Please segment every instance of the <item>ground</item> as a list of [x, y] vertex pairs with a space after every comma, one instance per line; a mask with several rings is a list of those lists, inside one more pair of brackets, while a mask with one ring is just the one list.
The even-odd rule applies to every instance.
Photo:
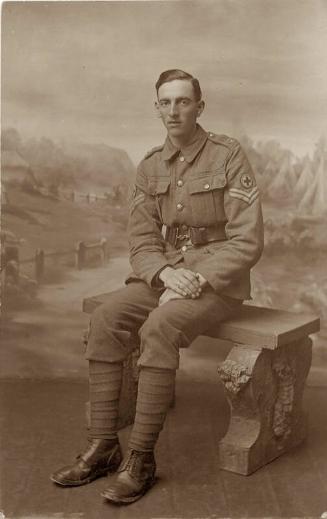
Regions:
[[[112, 257], [106, 267], [80, 271], [68, 270], [60, 282], [42, 286], [38, 292], [38, 299], [18, 310], [8, 310], [4, 318], [0, 364], [1, 392], [1, 509], [7, 518], [74, 519], [135, 519], [257, 517], [319, 517], [327, 508], [327, 466], [325, 462], [327, 443], [327, 414], [326, 405], [327, 389], [315, 371], [309, 377], [304, 402], [310, 413], [308, 441], [247, 478], [219, 470], [218, 442], [228, 427], [229, 410], [217, 373], [217, 365], [229, 352], [229, 344], [208, 339], [198, 339], [189, 350], [182, 352], [181, 368], [178, 373], [176, 406], [170, 412], [157, 449], [158, 481], [154, 488], [140, 501], [129, 507], [118, 508], [104, 502], [99, 493], [108, 483], [104, 478], [84, 487], [69, 489], [58, 488], [48, 480], [51, 471], [74, 459], [85, 442], [85, 402], [87, 398], [87, 365], [83, 358], [81, 331], [88, 325], [88, 316], [81, 313], [81, 302], [84, 297], [111, 290], [119, 286], [129, 268], [126, 257]], [[126, 449], [129, 428], [120, 432], [122, 444]]]

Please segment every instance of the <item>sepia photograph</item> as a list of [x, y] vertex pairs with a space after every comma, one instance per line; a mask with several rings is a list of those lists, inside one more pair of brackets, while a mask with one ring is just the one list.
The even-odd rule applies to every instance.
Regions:
[[0, 413], [0, 519], [180, 519], [327, 518], [327, 0], [183, 0], [3, 1], [1, 5], [1, 216]]

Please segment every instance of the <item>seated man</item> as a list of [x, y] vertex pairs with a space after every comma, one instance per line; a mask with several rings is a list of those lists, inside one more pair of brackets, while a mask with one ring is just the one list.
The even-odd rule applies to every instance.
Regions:
[[[118, 472], [102, 495], [112, 503], [130, 503], [141, 497], [154, 484], [156, 467], [154, 449], [171, 401], [176, 371], [179, 364], [179, 348], [187, 346], [200, 334], [237, 312], [244, 299], [250, 298], [250, 269], [259, 259], [263, 246], [263, 223], [258, 190], [252, 170], [238, 142], [234, 139], [204, 131], [196, 122], [204, 108], [199, 82], [189, 74], [179, 70], [168, 70], [161, 74], [156, 84], [157, 98], [156, 107], [167, 131], [166, 143], [149, 152], [139, 165], [130, 211], [129, 232], [130, 260], [133, 271], [124, 288], [112, 293], [109, 302], [97, 308], [92, 317], [88, 345], [91, 421], [89, 445], [75, 463], [58, 471], [51, 476], [52, 481], [64, 486], [82, 485], [118, 468]], [[118, 404], [122, 380], [123, 361], [130, 352], [136, 332], [140, 337], [139, 379], [136, 414], [127, 452], [122, 462], [117, 430]]]

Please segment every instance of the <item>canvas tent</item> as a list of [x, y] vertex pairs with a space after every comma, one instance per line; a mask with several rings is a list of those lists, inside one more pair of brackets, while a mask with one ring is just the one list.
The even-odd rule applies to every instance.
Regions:
[[327, 173], [326, 169], [327, 161], [326, 163], [325, 152], [321, 153], [321, 154], [317, 169], [306, 192], [301, 201], [299, 207], [300, 210], [305, 211], [309, 213], [318, 215], [327, 212]]
[[281, 163], [276, 172], [274, 177], [268, 186], [268, 193], [270, 198], [284, 198], [290, 196], [293, 192], [294, 185], [296, 180], [296, 175], [292, 164], [291, 157], [291, 152], [284, 155], [281, 161]]

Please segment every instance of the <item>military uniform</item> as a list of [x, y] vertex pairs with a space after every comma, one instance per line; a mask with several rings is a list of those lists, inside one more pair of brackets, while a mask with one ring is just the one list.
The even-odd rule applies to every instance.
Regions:
[[[87, 352], [87, 359], [108, 362], [119, 362], [125, 358], [132, 343], [131, 337], [139, 332], [141, 347], [141, 356], [139, 362], [141, 366], [174, 369], [178, 367], [179, 347], [189, 345], [195, 337], [235, 312], [244, 299], [250, 298], [250, 269], [258, 260], [263, 250], [263, 222], [258, 190], [252, 169], [240, 145], [235, 139], [206, 132], [198, 125], [194, 138], [185, 148], [177, 149], [167, 137], [164, 145], [151, 150], [139, 165], [130, 209], [129, 230], [130, 260], [133, 272], [126, 280], [126, 287], [112, 294], [106, 303], [97, 309], [93, 314]], [[159, 279], [159, 272], [168, 265], [187, 268], [200, 274], [209, 282], [199, 299], [177, 299], [158, 306], [159, 298], [164, 289]]]

